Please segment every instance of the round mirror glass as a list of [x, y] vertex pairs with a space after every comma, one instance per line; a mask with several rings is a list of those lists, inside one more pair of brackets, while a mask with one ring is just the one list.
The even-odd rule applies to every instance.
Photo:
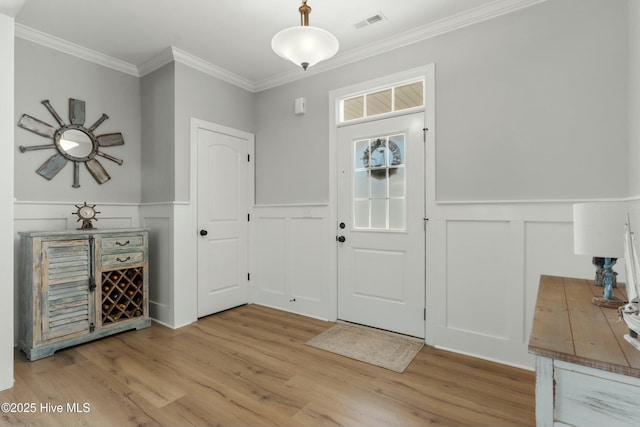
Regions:
[[71, 129], [67, 129], [61, 136], [59, 142], [59, 147], [68, 154], [77, 158], [84, 158], [90, 155], [93, 150], [93, 144], [89, 135], [79, 130]]

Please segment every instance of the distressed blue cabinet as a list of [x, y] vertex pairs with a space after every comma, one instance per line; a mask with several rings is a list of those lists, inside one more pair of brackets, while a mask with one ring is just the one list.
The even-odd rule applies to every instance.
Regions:
[[57, 350], [127, 330], [144, 328], [150, 325], [148, 306], [148, 233], [146, 229], [120, 229], [116, 230], [86, 230], [47, 232], [20, 232], [21, 245], [19, 281], [19, 334], [18, 345], [30, 361], [51, 355]]

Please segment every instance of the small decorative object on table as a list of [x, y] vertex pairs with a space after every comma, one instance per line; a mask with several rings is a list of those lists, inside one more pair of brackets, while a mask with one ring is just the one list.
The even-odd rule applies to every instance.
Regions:
[[[616, 274], [612, 269], [618, 258], [622, 258], [624, 251], [623, 243], [626, 206], [625, 202], [596, 202], [590, 203], [573, 204], [574, 232], [574, 250], [575, 254], [596, 256], [603, 259], [602, 268], [603, 283], [604, 287], [602, 297], [593, 297], [591, 301], [594, 305], [611, 308], [618, 308], [626, 303], [613, 295], [613, 290]], [[597, 257], [592, 262], [596, 264]]]
[[95, 220], [95, 221], [99, 220], [94, 216], [99, 212], [95, 210], [95, 205], [88, 205], [85, 200], [84, 205], [76, 205], [77, 211], [73, 213], [78, 216], [78, 221], [82, 221], [82, 225], [79, 230], [91, 229], [95, 228], [91, 221]]
[[[600, 287], [604, 287], [605, 274], [605, 270], [604, 266], [605, 264], [605, 258], [599, 257], [593, 257], [592, 260], [593, 265], [597, 267], [595, 275], [594, 284]], [[617, 278], [618, 273], [614, 271], [614, 274], [612, 278], [612, 287], [615, 288], [617, 287]], [[617, 260], [617, 258], [613, 258], [612, 261], [615, 263]]]

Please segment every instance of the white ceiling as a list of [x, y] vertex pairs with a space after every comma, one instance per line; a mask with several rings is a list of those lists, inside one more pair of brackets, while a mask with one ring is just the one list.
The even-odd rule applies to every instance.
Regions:
[[[53, 37], [59, 45], [60, 39], [132, 65], [134, 69], [144, 69], [171, 46], [245, 82], [249, 86], [268, 87], [283, 79], [304, 78], [304, 71], [273, 53], [270, 46], [271, 39], [280, 29], [300, 24], [299, 0], [27, 0], [14, 19], [22, 34], [34, 30]], [[310, 24], [331, 31], [340, 40], [340, 49], [336, 57], [309, 69], [308, 75], [391, 48], [533, 4], [543, 0], [307, 0], [311, 7]], [[386, 20], [356, 30], [354, 24], [381, 12]]]

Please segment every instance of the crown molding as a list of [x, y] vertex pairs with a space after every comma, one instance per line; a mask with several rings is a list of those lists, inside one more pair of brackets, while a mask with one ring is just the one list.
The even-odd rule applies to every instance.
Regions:
[[71, 55], [118, 71], [138, 77], [140, 77], [137, 67], [134, 65], [73, 43], [17, 23], [15, 25], [15, 36]]
[[173, 53], [174, 60], [195, 69], [249, 91], [255, 92], [255, 84], [251, 81], [234, 73], [210, 63], [199, 58], [189, 53], [172, 46], [171, 49]]
[[327, 61], [315, 65], [307, 70], [304, 74], [294, 71], [256, 82], [253, 91], [258, 92], [302, 79], [311, 75], [318, 74], [372, 57], [390, 51], [431, 38], [503, 15], [541, 3], [549, 0], [497, 0], [489, 4], [472, 9], [388, 38], [338, 55]]
[[255, 92], [255, 87], [254, 83], [240, 76], [222, 68], [201, 59], [187, 52], [173, 46], [169, 46], [157, 55], [140, 65], [138, 69], [140, 76], [144, 76], [173, 61], [178, 62], [202, 72], [242, 88], [251, 92]]
[[174, 61], [171, 45], [160, 52], [138, 66], [138, 72], [141, 77], [146, 75], [160, 68], [169, 63]]
[[106, 67], [138, 77], [144, 76], [173, 61], [179, 62], [197, 70], [251, 92], [258, 92], [299, 80], [415, 43], [528, 7], [549, 0], [496, 0], [488, 4], [466, 11], [363, 47], [340, 54], [331, 59], [316, 65], [302, 74], [298, 69], [269, 78], [254, 82], [206, 61], [173, 46], [168, 47], [139, 66], [128, 63], [56, 37], [16, 23], [15, 32], [16, 36]]

